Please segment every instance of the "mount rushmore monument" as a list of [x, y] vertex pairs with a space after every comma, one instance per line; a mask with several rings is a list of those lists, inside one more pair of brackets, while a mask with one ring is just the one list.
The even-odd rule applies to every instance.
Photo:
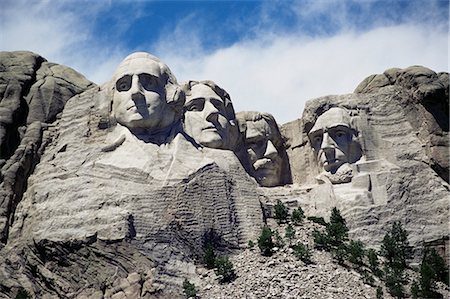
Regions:
[[438, 244], [448, 255], [449, 157], [449, 75], [418, 66], [388, 69], [382, 74], [371, 75], [362, 81], [351, 94], [326, 96], [308, 101], [300, 118], [280, 126], [270, 113], [251, 111], [236, 112], [229, 94], [214, 81], [179, 82], [166, 64], [150, 54], [141, 52], [131, 54], [122, 61], [108, 83], [98, 86], [68, 67], [48, 62], [42, 56], [29, 52], [0, 52], [0, 293], [11, 299], [20, 287], [37, 298], [112, 298], [127, 288], [145, 298], [179, 298], [182, 280], [195, 272], [194, 261], [202, 256], [206, 239], [213, 237], [223, 250], [241, 250], [247, 247], [248, 241], [257, 239], [261, 229], [272, 216], [275, 203], [279, 200], [291, 209], [301, 207], [307, 215], [329, 218], [333, 207], [337, 207], [347, 221], [350, 237], [362, 241], [370, 247], [379, 248], [384, 235], [394, 221], [401, 221], [408, 234], [416, 263], [427, 244]]

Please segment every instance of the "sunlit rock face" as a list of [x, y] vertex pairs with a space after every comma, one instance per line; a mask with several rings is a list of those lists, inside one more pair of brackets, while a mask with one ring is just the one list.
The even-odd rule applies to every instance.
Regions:
[[[297, 203], [307, 209], [309, 214], [328, 216], [333, 206], [340, 208], [351, 229], [352, 236], [375, 246], [380, 245], [387, 228], [391, 226], [393, 221], [402, 221], [410, 235], [410, 242], [419, 249], [423, 241], [440, 239], [448, 234], [447, 220], [449, 196], [449, 187], [442, 174], [445, 164], [440, 162], [440, 149], [448, 148], [448, 140], [441, 139], [449, 133], [442, 115], [449, 115], [443, 107], [448, 100], [447, 96], [448, 84], [442, 81], [446, 76], [421, 67], [413, 67], [406, 69], [392, 69], [363, 81], [357, 89], [357, 93], [338, 96], [327, 96], [307, 102], [302, 118], [282, 126], [281, 130], [287, 141], [289, 158], [294, 182], [300, 186], [296, 191], [288, 191], [298, 195]], [[420, 259], [420, 250], [416, 250], [416, 260]]]
[[156, 57], [142, 52], [131, 54], [120, 64], [109, 82], [97, 87], [73, 70], [46, 62], [38, 54], [20, 53], [0, 53], [1, 79], [0, 125], [1, 149], [0, 216], [2, 235], [0, 254], [0, 291], [13, 298], [23, 286], [35, 298], [111, 298], [181, 298], [184, 278], [202, 279], [195, 262], [201, 260], [206, 246], [212, 242], [223, 253], [242, 249], [251, 240], [256, 241], [261, 228], [273, 214], [274, 203], [280, 199], [291, 208], [302, 207], [308, 216], [322, 216], [327, 219], [333, 206], [339, 208], [346, 220], [352, 237], [374, 247], [379, 246], [386, 231], [394, 221], [401, 221], [408, 232], [418, 262], [423, 243], [448, 237], [448, 219], [449, 187], [445, 170], [448, 166], [448, 73], [437, 74], [423, 67], [392, 69], [364, 80], [352, 94], [322, 97], [308, 102], [301, 118], [280, 127], [269, 113], [234, 111], [229, 95], [212, 81], [190, 81], [180, 86], [168, 67]]
[[68, 100], [75, 95], [95, 86], [95, 85], [73, 69], [65, 66], [49, 62], [44, 58], [35, 53], [24, 51], [0, 52], [0, 247], [6, 242], [13, 218], [13, 214], [27, 187], [27, 180], [39, 159], [45, 145], [45, 137], [43, 141], [43, 132], [48, 125], [54, 121]]
[[[189, 271], [193, 259], [200, 255], [209, 237], [225, 249], [242, 248], [251, 239], [256, 239], [259, 227], [264, 224], [260, 201], [262, 195], [256, 182], [248, 175], [233, 151], [201, 147], [184, 132], [181, 123], [184, 94], [164, 64], [148, 54], [139, 53], [131, 55], [122, 62], [111, 81], [100, 87], [86, 91], [68, 101], [60, 118], [48, 134], [48, 144], [39, 163], [28, 181], [28, 188], [16, 209], [8, 240], [9, 246], [15, 248], [37, 243], [45, 251], [51, 247], [68, 249], [69, 244], [79, 244], [77, 248], [89, 247], [107, 255], [108, 249], [102, 245], [114, 242], [123, 256], [139, 253], [144, 266], [138, 271], [141, 276], [156, 275], [154, 288], [159, 292], [157, 286], [175, 284], [175, 290], [182, 287], [173, 277]], [[33, 292], [64, 294], [78, 290], [87, 283], [99, 291], [102, 283], [85, 274], [76, 282], [69, 282], [62, 276], [58, 283], [65, 282], [68, 289], [42, 290], [36, 285]], [[124, 261], [121, 273], [126, 276], [136, 271], [131, 264]], [[103, 260], [94, 269], [103, 273], [111, 261]], [[73, 264], [74, 269], [83, 268], [88, 261], [81, 259]], [[107, 288], [118, 289], [113, 280]], [[170, 287], [163, 293], [172, 298]], [[61, 269], [55, 267], [52, 275], [57, 275]], [[179, 108], [180, 114], [173, 108], [171, 102]]]

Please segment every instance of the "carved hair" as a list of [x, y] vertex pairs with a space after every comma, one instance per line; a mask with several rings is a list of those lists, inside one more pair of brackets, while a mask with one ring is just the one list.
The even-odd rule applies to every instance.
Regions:
[[205, 85], [209, 87], [224, 101], [224, 105], [226, 109], [226, 114], [227, 112], [226, 118], [231, 121], [234, 121], [236, 118], [235, 112], [231, 101], [230, 95], [223, 89], [214, 82], [210, 80], [197, 81], [193, 80], [189, 80], [183, 84], [183, 89], [186, 95], [186, 96], [190, 96], [191, 94], [192, 87], [196, 85]]
[[273, 132], [273, 136], [277, 136], [274, 138], [277, 140], [272, 140], [277, 150], [284, 149], [284, 142], [281, 136], [281, 134], [279, 130], [277, 122], [271, 114], [263, 112], [251, 111], [242, 111], [244, 112], [239, 112], [237, 113], [237, 117], [240, 127], [245, 126], [244, 122], [250, 121], [254, 122], [262, 120], [266, 121], [271, 128], [275, 128], [275, 132]]

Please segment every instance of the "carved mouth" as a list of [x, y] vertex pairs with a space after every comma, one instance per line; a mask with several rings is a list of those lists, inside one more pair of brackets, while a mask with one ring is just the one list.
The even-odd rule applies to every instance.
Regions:
[[202, 131], [218, 131], [216, 127], [212, 126], [210, 126], [203, 128]]
[[151, 105], [147, 104], [140, 104], [138, 105], [133, 105], [129, 107], [126, 109], [127, 111], [133, 109], [131, 108], [136, 108], [138, 110], [143, 108], [147, 108]]

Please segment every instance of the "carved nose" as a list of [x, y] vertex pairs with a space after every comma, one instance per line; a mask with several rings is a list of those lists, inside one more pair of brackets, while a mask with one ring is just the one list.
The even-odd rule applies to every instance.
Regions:
[[131, 85], [130, 92], [132, 93], [132, 97], [136, 94], [138, 94], [139, 93], [143, 95], [144, 91], [142, 86], [139, 80], [138, 76], [134, 75], [132, 79], [132, 83]]
[[143, 93], [139, 91], [134, 93], [133, 93], [131, 97], [134, 102], [136, 102], [140, 101], [145, 100], [145, 97]]
[[323, 137], [321, 145], [321, 149], [324, 150], [329, 150], [334, 148], [335, 146], [334, 142], [327, 132], [324, 132], [323, 135]]
[[205, 104], [204, 111], [206, 114], [206, 120], [210, 122], [213, 122], [217, 121], [218, 117], [218, 109], [212, 104], [208, 101]]
[[267, 143], [266, 149], [264, 155], [264, 157], [273, 159], [274, 158], [278, 155], [278, 153], [275, 147], [271, 141], [269, 140]]

